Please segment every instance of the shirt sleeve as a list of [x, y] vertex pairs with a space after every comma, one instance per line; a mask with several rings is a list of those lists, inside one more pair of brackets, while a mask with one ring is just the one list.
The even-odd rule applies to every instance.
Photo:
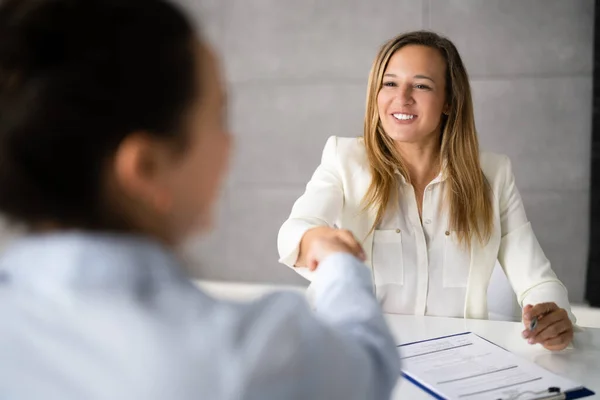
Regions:
[[232, 344], [239, 364], [240, 375], [235, 387], [239, 387], [239, 397], [247, 399], [368, 399], [388, 399], [400, 375], [399, 360], [397, 349], [372, 290], [370, 274], [367, 268], [354, 257], [346, 254], [334, 254], [320, 264], [314, 279], [315, 301], [316, 310], [312, 312], [301, 295], [285, 293], [271, 295], [238, 310], [240, 318], [236, 331], [237, 342]]

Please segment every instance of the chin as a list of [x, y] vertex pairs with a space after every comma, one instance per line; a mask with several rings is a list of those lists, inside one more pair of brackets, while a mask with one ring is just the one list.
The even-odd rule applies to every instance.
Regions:
[[203, 236], [211, 233], [215, 226], [214, 225], [215, 220], [212, 213], [206, 213], [199, 216], [196, 220], [194, 225], [190, 229], [194, 234]]
[[401, 143], [417, 143], [423, 141], [424, 137], [421, 135], [416, 133], [400, 132], [402, 133], [396, 132], [391, 132], [393, 133], [388, 133], [388, 135], [394, 142]]
[[191, 218], [186, 221], [179, 226], [176, 234], [178, 243], [185, 243], [191, 241], [201, 240], [206, 236], [210, 235], [213, 229], [213, 223], [214, 219], [211, 217], [204, 216], [200, 216], [196, 218]]
[[393, 129], [388, 130], [384, 128], [384, 130], [389, 137], [396, 143], [405, 143], [410, 144], [425, 143], [435, 139], [433, 138], [439, 135], [433, 127], [431, 130], [417, 127], [418, 126], [410, 127], [392, 127]]

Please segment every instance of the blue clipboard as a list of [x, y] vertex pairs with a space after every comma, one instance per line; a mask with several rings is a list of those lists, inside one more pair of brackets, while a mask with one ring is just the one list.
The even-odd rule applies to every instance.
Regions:
[[[549, 390], [546, 394], [541, 394], [539, 398], [546, 400], [559, 399], [563, 399], [567, 400], [584, 398], [595, 395], [596, 393], [584, 387], [579, 388], [562, 392], [558, 391], [554, 392]], [[402, 377], [416, 386], [437, 400], [448, 400], [448, 399], [435, 392], [402, 370]], [[456, 334], [407, 343], [395, 346], [398, 348], [415, 344], [438, 340], [447, 338], [473, 334], [490, 343], [507, 351], [506, 349], [472, 332], [464, 332]], [[534, 400], [537, 398], [528, 398], [528, 400]]]

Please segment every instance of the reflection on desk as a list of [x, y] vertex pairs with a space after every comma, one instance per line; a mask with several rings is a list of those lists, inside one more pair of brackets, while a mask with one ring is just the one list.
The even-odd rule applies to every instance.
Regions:
[[[431, 338], [469, 331], [477, 334], [525, 359], [532, 361], [548, 370], [571, 379], [598, 393], [600, 392], [600, 329], [588, 328], [581, 332], [576, 333], [573, 348], [565, 351], [553, 353], [538, 345], [530, 345], [520, 336], [524, 328], [520, 323], [495, 321], [410, 316], [400, 315], [387, 315], [386, 318], [398, 344], [408, 343]], [[432, 399], [429, 395], [409, 382], [401, 379], [394, 393], [393, 399]], [[598, 394], [588, 399], [600, 398]]]

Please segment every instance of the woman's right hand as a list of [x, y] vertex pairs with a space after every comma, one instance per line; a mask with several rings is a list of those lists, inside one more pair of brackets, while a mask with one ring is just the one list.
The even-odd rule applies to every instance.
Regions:
[[365, 254], [362, 247], [351, 232], [347, 230], [328, 227], [316, 227], [307, 231], [302, 238], [300, 245], [300, 251], [296, 266], [303, 267], [308, 267], [311, 271], [315, 270], [320, 262], [328, 256], [335, 253], [347, 253], [353, 255], [363, 261], [365, 261]]

